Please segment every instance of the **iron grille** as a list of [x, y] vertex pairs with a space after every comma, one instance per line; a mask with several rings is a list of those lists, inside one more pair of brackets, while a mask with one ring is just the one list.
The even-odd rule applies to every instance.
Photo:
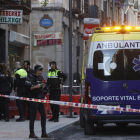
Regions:
[[73, 8], [76, 8], [81, 9], [81, 0], [73, 0]]
[[31, 8], [31, 0], [11, 0], [11, 5], [21, 5], [25, 6], [29, 8]]
[[88, 0], [84, 0], [84, 8], [85, 14], [88, 14], [89, 16], [89, 1]]

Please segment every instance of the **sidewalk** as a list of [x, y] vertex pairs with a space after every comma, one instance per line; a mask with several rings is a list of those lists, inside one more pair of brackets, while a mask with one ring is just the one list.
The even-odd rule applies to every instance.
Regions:
[[[17, 117], [13, 119], [9, 119], [11, 120], [8, 122], [3, 121], [5, 120], [0, 121], [0, 140], [24, 140], [29, 139], [29, 121], [27, 120], [24, 122], [16, 122], [16, 118], [19, 118]], [[49, 133], [59, 129], [68, 125], [77, 121], [78, 119], [79, 121], [79, 117], [78, 116], [74, 116], [77, 118], [66, 118], [68, 117], [63, 115], [61, 116], [60, 117], [59, 122], [48, 122], [48, 119], [46, 122], [46, 127], [47, 133]], [[39, 137], [41, 137], [41, 127], [40, 120], [36, 120], [35, 123], [35, 134]], [[51, 138], [51, 140], [55, 139], [53, 138]]]

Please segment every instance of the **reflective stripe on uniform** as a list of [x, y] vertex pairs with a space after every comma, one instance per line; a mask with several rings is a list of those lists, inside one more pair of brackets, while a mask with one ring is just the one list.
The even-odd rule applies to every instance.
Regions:
[[[5, 77], [5, 75], [4, 74], [0, 74], [0, 77]], [[6, 75], [7, 77], [9, 76], [7, 75]]]
[[[48, 78], [58, 78], [58, 72], [61, 70], [57, 70], [55, 71], [49, 71], [48, 74]], [[61, 79], [60, 77], [59, 79]]]
[[58, 76], [48, 76], [48, 78], [58, 78]]
[[20, 78], [27, 78], [27, 76], [20, 76]]

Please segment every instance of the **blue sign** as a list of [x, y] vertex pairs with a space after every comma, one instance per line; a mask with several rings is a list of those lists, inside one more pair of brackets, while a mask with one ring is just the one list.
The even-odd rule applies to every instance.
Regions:
[[139, 54], [139, 59], [135, 58], [134, 58], [133, 62], [135, 65], [133, 68], [135, 72], [139, 71], [140, 69], [140, 56]]
[[47, 28], [53, 25], [53, 21], [51, 19], [45, 18], [41, 20], [40, 23], [42, 26]]

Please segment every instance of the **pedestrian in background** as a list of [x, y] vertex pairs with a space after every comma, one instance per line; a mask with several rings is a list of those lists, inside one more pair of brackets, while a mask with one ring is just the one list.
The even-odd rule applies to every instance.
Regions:
[[[48, 78], [47, 83], [49, 87], [50, 91], [50, 94], [49, 99], [51, 100], [60, 101], [61, 95], [61, 90], [67, 78], [67, 77], [64, 73], [57, 69], [57, 65], [55, 61], [51, 61], [53, 62], [50, 62], [50, 66], [51, 68], [48, 73]], [[53, 117], [52, 118], [47, 121], [50, 121], [59, 122], [59, 113], [60, 109], [59, 105], [51, 104], [50, 104], [52, 112]], [[63, 81], [61, 81], [61, 78], [63, 78]]]
[[[0, 61], [0, 94], [6, 95], [10, 95], [11, 91], [12, 93], [13, 85], [13, 80], [10, 74], [7, 70], [6, 66], [3, 61]], [[1, 97], [0, 97], [0, 119], [2, 119], [2, 113], [4, 113], [4, 116], [5, 122], [9, 122], [9, 106], [10, 100], [9, 98]]]
[[[15, 92], [18, 97], [25, 97], [26, 90], [25, 89], [25, 81], [27, 77], [27, 73], [23, 68], [22, 69], [20, 64], [19, 62], [15, 62], [15, 84], [14, 82], [15, 86]], [[19, 119], [15, 120], [18, 122], [25, 121], [26, 105], [26, 101], [20, 100], [16, 100], [17, 108], [18, 106], [19, 115], [20, 115]]]
[[[34, 73], [31, 75], [29, 75], [25, 82], [25, 84], [28, 91], [29, 89], [29, 94], [30, 98], [43, 99], [44, 99], [47, 93], [47, 89], [46, 84], [42, 83], [43, 78], [42, 75], [43, 68], [39, 65], [36, 65], [34, 68]], [[41, 116], [41, 121], [42, 133], [41, 137], [44, 138], [50, 138], [50, 137], [46, 132], [46, 114], [45, 107], [44, 103], [36, 102], [30, 102], [30, 107], [31, 111], [30, 120], [29, 127], [30, 125], [30, 133], [29, 138], [39, 138], [35, 135], [34, 130], [34, 121], [36, 120], [36, 116], [38, 110]]]
[[[27, 74], [28, 77], [30, 75], [33, 74], [33, 69], [30, 68], [30, 61], [26, 60], [25, 62], [24, 60], [24, 69], [26, 70]], [[30, 120], [30, 116], [31, 112], [30, 107], [30, 102], [27, 101], [26, 104], [27, 102], [27, 120]], [[28, 90], [26, 90], [25, 95], [25, 97], [29, 98], [29, 94]], [[25, 103], [25, 107], [26, 109], [26, 105]]]

